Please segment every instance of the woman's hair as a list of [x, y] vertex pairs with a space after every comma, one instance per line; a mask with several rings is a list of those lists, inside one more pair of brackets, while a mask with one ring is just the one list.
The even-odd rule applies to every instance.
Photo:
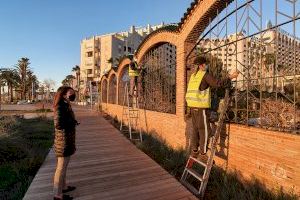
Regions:
[[72, 87], [68, 86], [63, 86], [59, 87], [55, 95], [53, 103], [53, 108], [56, 109], [59, 103], [63, 98], [64, 94], [65, 96], [66, 94], [68, 91], [68, 90], [72, 89], [70, 90], [75, 90]]
[[197, 56], [193, 61], [194, 64], [199, 65], [204, 64], [208, 64], [208, 58], [206, 56], [200, 55], [202, 56]]

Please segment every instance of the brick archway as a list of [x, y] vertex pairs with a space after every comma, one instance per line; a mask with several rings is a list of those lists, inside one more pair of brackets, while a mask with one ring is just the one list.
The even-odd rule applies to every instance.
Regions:
[[154, 32], [147, 37], [144, 41], [139, 47], [136, 54], [138, 61], [139, 62], [140, 62], [144, 55], [151, 49], [155, 46], [164, 43], [168, 43], [172, 44], [176, 46], [178, 45], [178, 33], [174, 31], [162, 30], [163, 31], [155, 32]]
[[[199, 50], [196, 44], [202, 44], [198, 40], [205, 34], [210, 34], [218, 26], [220, 16], [222, 21], [228, 18], [223, 18], [221, 13], [233, 0], [194, 0], [179, 24], [170, 29], [164, 27], [153, 32], [141, 43], [137, 51], [138, 62], [141, 63], [149, 52], [164, 43], [170, 43], [176, 46], [176, 114], [165, 113], [148, 109], [142, 109], [143, 117], [141, 117], [141, 128], [147, 132], [152, 132], [156, 133], [171, 146], [175, 148], [180, 147], [185, 147], [188, 149], [190, 138], [190, 134], [192, 131], [192, 124], [190, 119], [185, 119], [185, 95], [187, 83], [187, 71], [186, 67]], [[294, 188], [299, 192], [299, 188], [295, 187], [300, 182], [294, 177], [297, 177], [297, 168], [290, 174], [293, 179], [280, 177], [280, 183], [277, 176], [274, 176], [274, 171], [272, 166], [276, 166], [280, 164], [293, 162], [294, 157], [285, 154], [290, 160], [281, 161], [277, 159], [268, 159], [272, 157], [274, 148], [279, 148], [273, 145], [266, 153], [265, 159], [270, 165], [263, 165], [260, 160], [253, 158], [256, 158], [253, 152], [253, 145], [250, 140], [250, 148], [241, 153], [239, 150], [241, 142], [250, 137], [258, 147], [263, 147], [266, 141], [275, 140], [280, 132], [268, 131], [252, 127], [246, 127], [239, 124], [232, 124], [226, 128], [226, 135], [222, 136], [223, 141], [219, 143], [223, 153], [228, 155], [216, 156], [216, 164], [229, 170], [237, 170], [241, 172], [241, 179], [244, 174], [246, 179], [254, 174], [258, 174], [257, 178], [266, 184], [267, 188], [273, 189], [274, 184], [284, 186], [288, 188]], [[122, 117], [122, 106], [118, 105], [108, 105], [108, 113], [113, 116]], [[121, 62], [117, 75], [119, 80], [131, 60], [126, 59]], [[244, 166], [239, 164], [245, 158], [249, 158], [249, 156], [254, 159], [248, 159], [251, 165]], [[229, 10], [228, 14], [236, 12], [239, 5], [232, 4], [233, 8], [232, 12]], [[294, 135], [290, 135], [295, 143], [299, 142], [299, 136], [296, 140]], [[207, 27], [214, 18], [218, 23], [211, 22], [211, 29]], [[290, 173], [289, 168], [279, 168]], [[257, 150], [265, 152], [266, 149], [257, 148]], [[265, 141], [264, 139], [266, 135], [270, 138]], [[248, 5], [250, 1], [242, 2]], [[257, 162], [261, 165], [258, 169]], [[259, 145], [255, 143], [261, 140]], [[290, 147], [293, 152], [294, 146]], [[251, 134], [255, 130], [255, 135]], [[207, 39], [206, 35], [203, 40]], [[237, 14], [236, 18], [240, 17]], [[217, 17], [219, 12], [221, 14]], [[235, 158], [240, 157], [240, 159]]]
[[156, 45], [167, 42], [175, 45], [177, 49], [176, 64], [176, 82], [180, 83], [176, 88], [176, 115], [184, 121], [185, 109], [185, 101], [184, 97], [186, 89], [186, 57], [193, 48], [198, 40], [199, 36], [205, 29], [209, 24], [210, 20], [214, 19], [226, 6], [234, 0], [226, 0], [222, 1], [216, 0], [195, 0], [187, 10], [178, 26], [174, 25], [167, 26], [160, 29], [151, 33], [140, 45], [138, 49], [136, 55], [140, 63], [146, 53]]
[[[173, 44], [177, 46], [185, 44], [185, 48], [189, 48], [183, 52], [187, 53], [191, 45], [195, 44], [198, 39], [198, 37], [205, 29], [209, 25], [210, 21], [214, 19], [226, 6], [234, 0], [222, 0], [224, 1], [216, 0], [194, 0], [189, 7], [178, 25], [178, 26], [173, 25], [165, 27], [154, 32], [149, 35], [142, 43], [139, 47], [137, 51], [137, 57], [139, 61], [142, 58], [144, 54], [156, 44], [163, 42], [168, 42]], [[191, 44], [186, 46], [186, 43]]]
[[124, 68], [128, 66], [126, 65], [129, 65], [131, 61], [129, 58], [124, 58], [126, 59], [123, 59], [120, 63], [118, 67], [117, 73], [118, 81]]
[[112, 70], [111, 70], [109, 74], [107, 79], [108, 81], [108, 103], [115, 104], [117, 103], [118, 95], [117, 84], [118, 80], [117, 73]]
[[108, 81], [107, 77], [103, 76], [101, 80], [101, 102], [106, 103], [108, 102], [108, 94], [107, 96], [108, 92]]
[[178, 30], [180, 33], [180, 39], [184, 41], [184, 42], [193, 43], [195, 44], [198, 39], [198, 37], [205, 29], [209, 25], [210, 21], [214, 19], [226, 6], [226, 5], [230, 4], [233, 0], [221, 0], [223, 1], [217, 0], [195, 0], [187, 10], [184, 16], [179, 24]]

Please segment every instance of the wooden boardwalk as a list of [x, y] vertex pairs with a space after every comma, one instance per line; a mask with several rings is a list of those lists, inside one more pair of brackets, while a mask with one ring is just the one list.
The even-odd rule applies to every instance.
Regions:
[[[70, 193], [75, 199], [88, 200], [120, 199], [125, 200], [153, 200], [198, 199], [183, 187], [180, 183], [146, 155], [138, 149], [132, 144], [116, 129], [104, 119], [96, 114], [82, 108], [74, 109], [78, 119], [81, 123], [77, 130], [77, 152], [71, 159], [67, 174], [67, 178], [69, 185], [73, 185], [78, 188]], [[25, 200], [42, 200], [53, 199], [52, 184], [53, 176], [56, 164], [56, 159], [53, 150], [51, 150], [42, 166], [35, 177], [24, 197]]]

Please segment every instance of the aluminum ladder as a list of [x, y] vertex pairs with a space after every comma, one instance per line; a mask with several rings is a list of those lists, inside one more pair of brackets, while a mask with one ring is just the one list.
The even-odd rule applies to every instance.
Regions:
[[[141, 142], [143, 141], [141, 129], [140, 124], [140, 118], [139, 99], [137, 95], [136, 86], [134, 90], [135, 97], [129, 95], [128, 87], [128, 83], [127, 81], [125, 85], [124, 92], [123, 105], [121, 122], [120, 127], [120, 131], [127, 132], [129, 133], [129, 136], [130, 140], [138, 140]], [[128, 130], [124, 129], [127, 128], [125, 125], [124, 121], [128, 121]], [[135, 134], [139, 134], [139, 138], [134, 138], [133, 135]]]
[[[197, 196], [201, 199], [203, 199], [210, 174], [213, 163], [213, 159], [215, 155], [217, 148], [218, 141], [226, 115], [226, 113], [229, 103], [229, 91], [227, 88], [224, 99], [222, 99], [219, 105], [219, 111], [220, 113], [217, 125], [216, 131], [214, 135], [211, 140], [210, 151], [207, 163], [206, 163], [191, 156], [189, 158], [187, 161], [184, 171], [181, 178], [181, 183], [185, 186]], [[190, 176], [193, 176], [195, 181], [196, 182], [200, 183], [200, 187], [199, 188], [194, 186], [187, 180]], [[203, 168], [200, 171], [199, 168]], [[194, 168], [198, 167], [198, 169]]]

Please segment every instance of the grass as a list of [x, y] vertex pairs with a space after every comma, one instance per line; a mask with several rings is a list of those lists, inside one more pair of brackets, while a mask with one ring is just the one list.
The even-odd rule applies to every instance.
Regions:
[[38, 118], [34, 119], [16, 119], [12, 126], [5, 130], [9, 133], [0, 135], [0, 199], [11, 199], [13, 200], [22, 199], [30, 184], [33, 178], [43, 162], [53, 142], [53, 122], [44, 118]]
[[2, 116], [20, 115], [27, 113], [39, 113], [37, 114], [44, 113], [49, 113], [54, 111], [52, 109], [44, 108], [40, 108], [42, 109], [26, 110], [1, 110], [0, 112]]
[[[226, 172], [221, 168], [214, 166], [211, 172], [205, 195], [205, 200], [229, 200], [227, 199], [236, 200], [297, 200], [299, 197], [291, 191], [287, 193], [280, 188], [272, 190], [267, 189], [266, 186], [254, 177], [250, 180], [241, 182], [240, 177], [242, 176], [237, 172]], [[143, 134], [143, 143], [133, 142], [136, 146], [154, 160], [167, 171], [177, 179], [180, 180], [183, 171], [188, 157], [186, 151], [182, 149], [180, 150], [175, 150], [168, 145], [165, 140], [164, 140], [155, 133], [154, 132], [147, 134]], [[107, 115], [105, 115], [105, 119], [109, 120], [118, 129], [120, 125], [116, 117], [114, 119]]]

